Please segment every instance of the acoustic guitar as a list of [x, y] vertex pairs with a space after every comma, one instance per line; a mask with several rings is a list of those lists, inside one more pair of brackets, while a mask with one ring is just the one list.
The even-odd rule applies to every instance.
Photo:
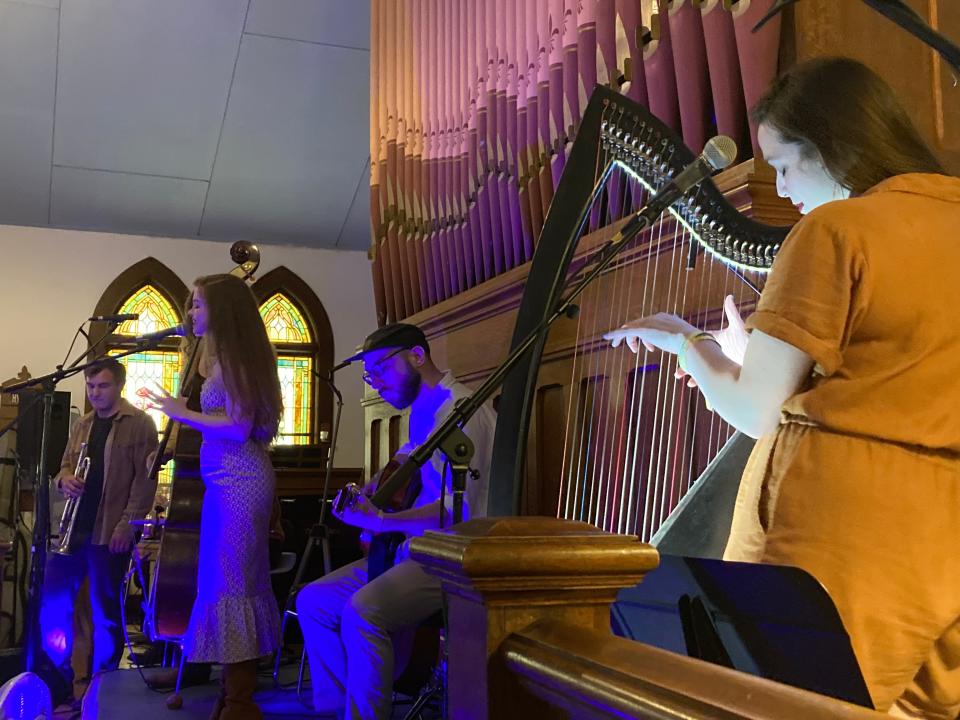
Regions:
[[[395, 561], [397, 551], [406, 538], [403, 532], [393, 532], [371, 533], [364, 531], [361, 535], [361, 547], [368, 559], [368, 582], [392, 567]], [[389, 498], [386, 504], [378, 509], [389, 514], [411, 508], [419, 495], [422, 487], [422, 479], [419, 467], [406, 483], [399, 486]], [[333, 503], [333, 513], [339, 517], [343, 512], [356, 504], [364, 489], [355, 483], [348, 483], [336, 496]], [[391, 459], [378, 474], [376, 486], [368, 496], [372, 496], [403, 463], [395, 459]]]

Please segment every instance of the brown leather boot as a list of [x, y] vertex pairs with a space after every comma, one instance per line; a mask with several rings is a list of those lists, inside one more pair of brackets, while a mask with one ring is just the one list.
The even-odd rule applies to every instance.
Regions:
[[208, 720], [220, 720], [222, 710], [224, 709], [226, 701], [226, 689], [222, 679], [221, 681], [220, 690]]
[[223, 665], [223, 681], [225, 693], [225, 703], [223, 708], [220, 712], [218, 720], [262, 720], [263, 715], [259, 707], [252, 698], [257, 686], [257, 675], [258, 663], [256, 659], [241, 662]]

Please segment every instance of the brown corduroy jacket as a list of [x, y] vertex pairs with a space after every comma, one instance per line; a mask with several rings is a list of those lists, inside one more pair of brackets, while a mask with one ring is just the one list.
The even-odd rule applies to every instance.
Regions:
[[[104, 483], [91, 540], [94, 545], [107, 545], [116, 527], [129, 521], [143, 519], [152, 508], [158, 479], [149, 477], [148, 458], [158, 446], [158, 435], [155, 423], [150, 416], [124, 399], [120, 399], [118, 411], [107, 439], [104, 451]], [[61, 475], [74, 473], [82, 443], [87, 441], [96, 413], [92, 411], [77, 421], [70, 435], [56, 480], [58, 488]]]

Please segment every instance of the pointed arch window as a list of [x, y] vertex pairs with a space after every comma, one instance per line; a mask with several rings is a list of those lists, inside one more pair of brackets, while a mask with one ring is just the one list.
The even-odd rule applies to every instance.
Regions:
[[277, 356], [278, 372], [283, 400], [284, 410], [275, 444], [282, 445], [305, 445], [313, 442], [313, 412], [314, 390], [312, 373], [316, 348], [310, 333], [309, 326], [303, 314], [290, 298], [281, 292], [274, 292], [259, 308], [269, 338], [274, 345]]
[[[120, 359], [127, 369], [127, 377], [122, 396], [132, 404], [146, 411], [153, 419], [161, 436], [168, 419], [160, 410], [147, 407], [147, 401], [138, 395], [139, 389], [160, 386], [173, 395], [179, 394], [182, 366], [182, 356], [174, 338], [157, 347], [132, 354]], [[138, 314], [139, 318], [121, 323], [114, 334], [114, 344], [121, 346], [130, 338], [180, 324], [180, 315], [172, 303], [155, 287], [148, 283], [132, 293], [123, 301], [118, 312], [122, 314]], [[173, 474], [173, 462], [168, 462], [158, 475], [158, 496], [162, 499], [167, 499]], [[110, 353], [120, 353], [119, 347]]]
[[150, 333], [180, 324], [179, 315], [171, 304], [153, 285], [147, 284], [127, 298], [119, 310], [119, 314], [138, 314], [139, 318], [122, 323], [116, 332], [120, 335], [134, 336]]

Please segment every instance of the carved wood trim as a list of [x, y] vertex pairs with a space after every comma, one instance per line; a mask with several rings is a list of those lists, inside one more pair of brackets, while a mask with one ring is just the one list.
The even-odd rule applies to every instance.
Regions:
[[821, 695], [611, 635], [608, 631], [590, 629], [545, 619], [509, 636], [500, 648], [499, 658], [516, 678], [518, 687], [544, 702], [550, 708], [544, 717], [639, 718], [777, 718], [781, 720], [802, 720], [818, 717], [846, 720], [877, 720], [888, 715]]

